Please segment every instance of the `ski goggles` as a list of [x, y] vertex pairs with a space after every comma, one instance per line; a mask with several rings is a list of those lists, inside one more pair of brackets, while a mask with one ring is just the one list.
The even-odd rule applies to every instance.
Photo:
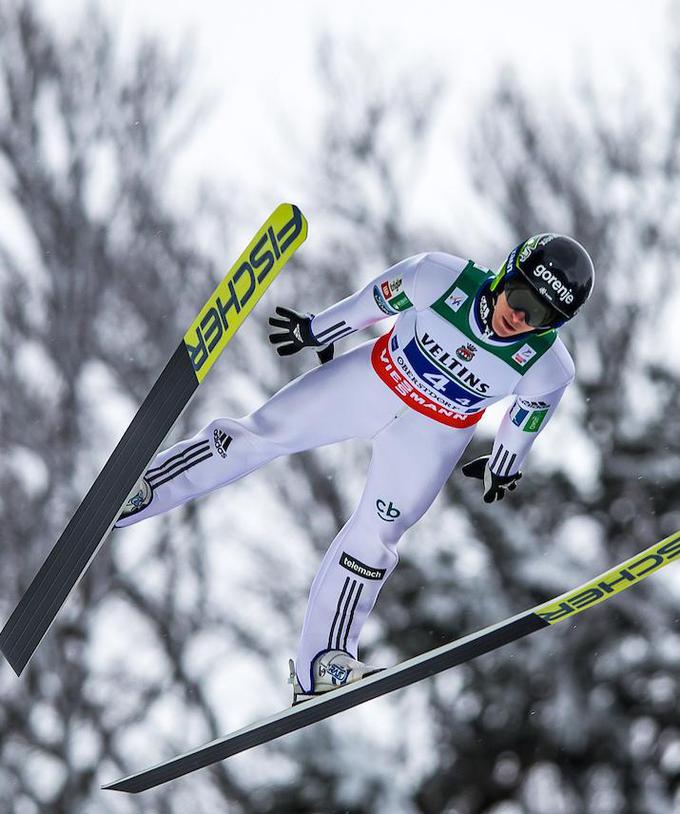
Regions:
[[531, 286], [516, 275], [506, 280], [504, 288], [508, 305], [514, 310], [523, 312], [525, 316], [525, 322], [533, 328], [549, 328], [554, 326], [565, 318], [548, 303], [541, 299]]

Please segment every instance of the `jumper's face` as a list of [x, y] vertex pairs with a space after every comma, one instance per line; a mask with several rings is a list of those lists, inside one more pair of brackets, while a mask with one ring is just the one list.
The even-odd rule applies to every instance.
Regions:
[[507, 338], [533, 330], [532, 326], [528, 325], [525, 319], [525, 312], [511, 308], [504, 291], [497, 297], [493, 313], [491, 323], [492, 329], [496, 335], [502, 338]]

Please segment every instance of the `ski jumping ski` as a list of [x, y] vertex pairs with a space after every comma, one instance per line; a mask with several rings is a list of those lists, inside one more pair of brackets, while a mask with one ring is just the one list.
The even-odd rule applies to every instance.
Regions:
[[680, 530], [670, 536], [582, 585], [532, 609], [421, 655], [350, 685], [283, 711], [271, 717], [160, 764], [107, 785], [104, 789], [136, 793], [147, 790], [332, 716], [370, 700], [407, 686], [494, 650], [540, 629], [548, 627], [582, 612], [628, 588], [680, 557]]
[[54, 620], [60, 608], [85, 572], [111, 529], [122, 507], [173, 425], [221, 353], [262, 295], [307, 236], [307, 222], [299, 208], [284, 202], [276, 208], [220, 283], [194, 320], [102, 470], [16, 607], [0, 634], [0, 650], [19, 676]]

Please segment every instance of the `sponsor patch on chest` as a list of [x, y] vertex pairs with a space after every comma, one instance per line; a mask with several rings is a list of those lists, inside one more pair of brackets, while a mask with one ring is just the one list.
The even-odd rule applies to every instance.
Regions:
[[[435, 389], [443, 391], [447, 390], [445, 379], [467, 390], [467, 395], [476, 396], [475, 401], [459, 402], [466, 407], [476, 402], [489, 391], [489, 383], [483, 380], [481, 376], [469, 369], [468, 365], [476, 356], [478, 349], [473, 342], [465, 342], [453, 352], [449, 352], [428, 333], [424, 332], [421, 337], [416, 335], [413, 341], [408, 344], [404, 352], [414, 371], [426, 381], [430, 381], [431, 375], [438, 375], [442, 383]], [[429, 364], [435, 365], [430, 369]]]
[[471, 343], [467, 343], [462, 345], [456, 350], [456, 354], [458, 358], [466, 362], [470, 362], [474, 357], [477, 351], [477, 349], [475, 345]]
[[525, 365], [536, 355], [536, 351], [528, 344], [524, 344], [519, 350], [514, 353], [512, 357], [515, 362], [521, 367]]
[[455, 288], [445, 300], [446, 305], [456, 313], [466, 301], [468, 298], [467, 294], [459, 288]]
[[[406, 374], [396, 367], [404, 364], [404, 357], [399, 353], [396, 360], [392, 359], [388, 350], [389, 334], [376, 341], [371, 356], [372, 366], [384, 383], [403, 401], [414, 410], [449, 426], [456, 427], [464, 427], [471, 426], [479, 421], [484, 411], [483, 409], [475, 409], [472, 405], [482, 398], [458, 386], [442, 373], [436, 373], [434, 367], [427, 372], [416, 374], [414, 370], [410, 374], [414, 380], [410, 382]], [[430, 387], [436, 389], [443, 403], [438, 403], [431, 398], [417, 385], [421, 380], [424, 386], [429, 382]], [[451, 396], [461, 405], [455, 406]], [[448, 393], [452, 387], [456, 393]], [[413, 339], [409, 345], [415, 345]]]

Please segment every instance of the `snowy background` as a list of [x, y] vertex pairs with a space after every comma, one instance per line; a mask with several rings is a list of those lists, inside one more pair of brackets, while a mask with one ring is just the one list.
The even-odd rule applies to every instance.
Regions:
[[[329, 3], [0, 0], [0, 619], [4, 622], [108, 456], [194, 314], [258, 225], [280, 200], [297, 202], [310, 222], [310, 238], [231, 344], [171, 435], [182, 438], [218, 415], [244, 414], [314, 361], [312, 354], [281, 362], [267, 344], [267, 316], [277, 303], [314, 311], [346, 295], [393, 261], [426, 249], [452, 251], [494, 268], [523, 236], [549, 229], [573, 234], [590, 249], [598, 270], [598, 289], [580, 318], [563, 332], [579, 376], [531, 456], [519, 491], [501, 505], [483, 505], [478, 485], [455, 474], [430, 511], [401, 543], [401, 561], [364, 632], [362, 657], [389, 665], [517, 613], [582, 582], [680, 528], [680, 373], [676, 321], [680, 247], [680, 19], [673, 4], [659, 2], [481, 3]], [[21, 679], [0, 664], [0, 812], [10, 814], [347, 812], [351, 814], [664, 814], [680, 810], [680, 635], [680, 576], [672, 567], [604, 606], [434, 679], [136, 798], [99, 791], [99, 786], [287, 706], [287, 658], [293, 654], [311, 580], [322, 553], [358, 501], [369, 451], [357, 441], [280, 461], [192, 506], [111, 536]], [[486, 417], [468, 457], [488, 451], [499, 410]]]

